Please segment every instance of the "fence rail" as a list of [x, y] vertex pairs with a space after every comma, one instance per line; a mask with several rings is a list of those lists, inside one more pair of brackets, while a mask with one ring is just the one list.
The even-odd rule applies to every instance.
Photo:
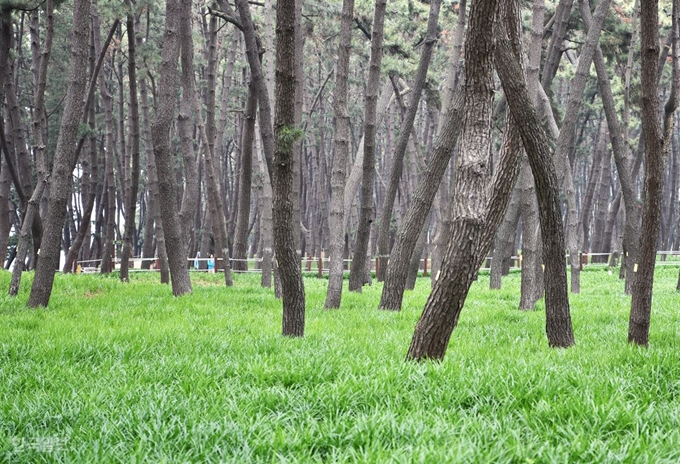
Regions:
[[[606, 267], [618, 264], [619, 253], [586, 253], [580, 252], [579, 259], [581, 269], [587, 268]], [[301, 271], [306, 272], [315, 272], [320, 275], [329, 273], [330, 258], [325, 257], [303, 257], [301, 261]], [[137, 257], [130, 259], [130, 272], [154, 272], [159, 270], [159, 258], [145, 258]], [[657, 265], [661, 266], [668, 265], [680, 265], [680, 250], [657, 251]], [[231, 263], [238, 261], [247, 263], [247, 270], [231, 270], [236, 273], [260, 273], [262, 258], [236, 259], [230, 258]], [[98, 271], [102, 260], [79, 261], [74, 264], [74, 272], [93, 273]], [[191, 272], [210, 272], [207, 268], [207, 261], [211, 258], [187, 258], [187, 266]], [[511, 263], [510, 269], [521, 269], [522, 255], [510, 256]], [[430, 257], [420, 259], [419, 269], [427, 276]], [[482, 265], [481, 270], [489, 270], [493, 257], [486, 257]], [[371, 270], [376, 272], [378, 264], [378, 258], [371, 259]], [[349, 272], [351, 259], [343, 259], [345, 272]], [[151, 262], [150, 269], [143, 269], [142, 262]], [[120, 259], [113, 259], [114, 267], [120, 267]], [[217, 268], [222, 269], [222, 259], [217, 259]], [[567, 253], [566, 257], [568, 266], [569, 257]], [[613, 255], [615, 263], [611, 264]]]

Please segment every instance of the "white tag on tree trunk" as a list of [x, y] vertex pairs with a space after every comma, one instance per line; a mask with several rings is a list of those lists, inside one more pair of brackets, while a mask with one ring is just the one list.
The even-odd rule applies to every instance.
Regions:
[[545, 264], [542, 264], [542, 270], [545, 271]]
[[441, 273], [441, 269], [440, 271], [439, 269], [435, 278], [435, 282], [436, 281], [439, 279]]
[[635, 272], [636, 273], [638, 269], [638, 264], [636, 263], [635, 262], [633, 272]]

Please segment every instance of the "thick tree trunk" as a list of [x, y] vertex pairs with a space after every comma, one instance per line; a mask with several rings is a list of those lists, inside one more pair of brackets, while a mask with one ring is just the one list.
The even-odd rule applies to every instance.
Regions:
[[331, 199], [329, 223], [329, 260], [329, 281], [324, 308], [329, 309], [340, 308], [344, 270], [343, 261], [343, 253], [345, 230], [345, 214], [344, 195], [347, 163], [349, 156], [350, 134], [348, 106], [348, 73], [351, 48], [351, 39], [354, 4], [354, 0], [344, 0], [342, 14], [340, 38], [338, 49], [338, 58], [335, 71], [336, 77], [334, 99], [335, 127], [333, 144], [334, 148], [334, 155], [331, 176]]
[[187, 267], [186, 247], [183, 238], [176, 207], [176, 190], [169, 136], [170, 129], [174, 115], [176, 76], [177, 62], [180, 48], [179, 31], [181, 9], [178, 0], [168, 0], [166, 7], [166, 19], [160, 68], [159, 101], [156, 117], [151, 129], [153, 148], [158, 178], [159, 203], [172, 287], [173, 295], [178, 296], [192, 292], [192, 288]]
[[273, 208], [274, 240], [277, 263], [280, 271], [283, 301], [283, 317], [282, 332], [284, 336], [302, 337], [304, 333], [305, 317], [305, 295], [300, 266], [295, 244], [295, 235], [299, 229], [299, 224], [293, 224], [294, 214], [293, 210], [294, 178], [293, 159], [294, 155], [293, 144], [302, 135], [300, 129], [295, 126], [295, 93], [296, 85], [295, 62], [296, 55], [295, 38], [295, 12], [296, 0], [279, 0], [277, 7], [276, 52], [276, 75], [275, 150], [273, 166]]
[[375, 175], [375, 151], [377, 124], [376, 112], [381, 68], [383, 35], [386, 5], [386, 0], [376, 0], [374, 12], [368, 80], [366, 90], [364, 126], [364, 153], [362, 169], [361, 207], [354, 254], [351, 265], [349, 286], [349, 290], [360, 292], [365, 280], [365, 271], [371, 225], [374, 219], [375, 207], [373, 194]]
[[420, 319], [417, 324], [406, 359], [420, 360], [429, 358], [439, 360], [443, 358], [452, 332], [457, 323], [463, 303], [473, 279], [477, 272], [477, 252], [482, 235], [488, 193], [487, 188], [489, 177], [489, 160], [491, 145], [491, 118], [493, 110], [493, 71], [494, 27], [497, 5], [496, 0], [481, 0], [473, 3], [470, 13], [470, 19], [466, 41], [476, 46], [465, 48], [465, 107], [459, 166], [454, 197], [452, 231], [439, 276], [428, 299]]
[[654, 273], [662, 204], [665, 160], [667, 156], [675, 123], [674, 113], [677, 108], [680, 95], [679, 81], [680, 39], [680, 0], [673, 0], [673, 73], [671, 94], [665, 108], [663, 132], [658, 115], [659, 99], [657, 86], [658, 72], [656, 64], [659, 53], [658, 26], [658, 0], [641, 0], [641, 76], [642, 98], [641, 102], [642, 126], [646, 156], [644, 190], [645, 205], [643, 209], [636, 279], [633, 283], [628, 335], [628, 342], [643, 346], [648, 346]]
[[83, 103], [82, 98], [85, 93], [88, 75], [87, 69], [89, 46], [88, 46], [90, 26], [90, 0], [75, 0], [73, 14], [71, 37], [71, 55], [69, 85], [64, 103], [64, 109], [61, 122], [50, 183], [49, 205], [44, 222], [45, 226], [40, 255], [28, 303], [32, 307], [47, 306], [51, 295], [55, 271], [59, 263], [60, 235], [67, 203], [71, 190], [71, 174], [76, 163], [75, 150], [79, 127], [83, 111]]

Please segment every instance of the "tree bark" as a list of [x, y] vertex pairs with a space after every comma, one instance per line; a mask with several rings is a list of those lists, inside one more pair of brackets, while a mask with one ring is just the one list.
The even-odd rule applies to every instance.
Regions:
[[671, 94], [665, 107], [663, 131], [658, 114], [659, 107], [657, 62], [659, 54], [658, 25], [658, 0], [641, 0], [641, 76], [642, 98], [641, 102], [642, 126], [646, 155], [644, 189], [645, 204], [643, 209], [636, 277], [633, 283], [628, 335], [628, 342], [641, 346], [648, 346], [649, 331], [651, 315], [652, 293], [663, 193], [665, 160], [666, 160], [675, 123], [674, 113], [677, 108], [680, 95], [679, 83], [680, 49], [678, 45], [680, 38], [680, 0], [673, 0], [673, 44], [672, 48], [673, 66]]
[[343, 4], [340, 37], [338, 48], [338, 57], [335, 69], [336, 76], [334, 99], [335, 127], [333, 143], [334, 149], [331, 177], [331, 199], [329, 223], [330, 227], [329, 246], [329, 281], [324, 308], [329, 309], [340, 308], [344, 273], [343, 255], [345, 228], [345, 213], [344, 196], [347, 162], [349, 155], [350, 134], [348, 106], [348, 73], [351, 48], [351, 40], [354, 4], [354, 0], [344, 0]]
[[128, 71], [130, 91], [130, 104], [129, 126], [131, 141], [131, 160], [129, 188], [126, 198], [126, 213], [124, 243], [121, 259], [120, 277], [121, 281], [129, 281], [129, 258], [133, 251], [133, 241], [135, 234], [136, 206], [139, 188], [140, 166], [140, 136], [138, 95], [137, 97], [136, 43], [135, 18], [131, 0], [126, 0], [126, 5], [130, 10], [127, 14], [128, 56]]
[[454, 199], [451, 234], [446, 254], [442, 262], [441, 273], [435, 284], [416, 327], [406, 358], [416, 360], [429, 359], [443, 359], [452, 330], [457, 323], [463, 303], [476, 272], [476, 253], [481, 239], [487, 199], [487, 185], [489, 178], [489, 158], [491, 146], [491, 118], [493, 110], [493, 73], [494, 27], [497, 5], [496, 0], [479, 0], [472, 4], [466, 42], [475, 45], [466, 47], [465, 56], [465, 105], [460, 157]]
[[30, 307], [47, 307], [52, 289], [55, 271], [59, 263], [60, 235], [67, 203], [71, 190], [71, 174], [76, 163], [75, 150], [79, 127], [83, 111], [82, 97], [85, 93], [87, 81], [87, 67], [89, 47], [90, 15], [90, 0], [75, 0], [71, 36], [71, 58], [69, 74], [69, 84], [65, 101], [50, 183], [49, 205], [44, 222], [45, 226], [41, 251], [28, 303]]
[[171, 278], [173, 295], [178, 296], [192, 292], [192, 288], [187, 267], [186, 249], [176, 209], [176, 188], [174, 178], [172, 157], [169, 134], [174, 114], [177, 61], [180, 49], [179, 30], [181, 9], [178, 0], [168, 0], [166, 6], [166, 19], [160, 68], [159, 101], [155, 120], [151, 129], [152, 140], [158, 178], [159, 202], [161, 216]]
[[364, 125], [364, 153], [362, 169], [361, 207], [354, 254], [351, 265], [349, 285], [349, 291], [361, 292], [364, 283], [371, 224], [374, 220], [375, 210], [374, 198], [373, 194], [375, 177], [375, 151], [377, 124], [376, 112], [381, 69], [384, 20], [385, 20], [386, 0], [376, 0], [374, 12], [368, 80], [366, 89]]
[[410, 102], [405, 113], [392, 159], [389, 179], [383, 202], [383, 206], [378, 225], [378, 235], [377, 239], [378, 251], [378, 266], [376, 277], [378, 281], [384, 281], [390, 253], [390, 231], [392, 212], [403, 168], [403, 159], [410, 136], [412, 127], [418, 110], [422, 91], [425, 85], [428, 70], [432, 53], [438, 34], [438, 19], [441, 0], [430, 1], [430, 9], [426, 34], [412, 89]]
[[512, 49], [506, 35], [500, 33], [498, 43], [498, 51], [496, 65], [507, 99], [509, 108], [517, 125], [534, 174], [539, 206], [539, 215], [543, 244], [543, 255], [545, 266], [546, 320], [546, 331], [550, 347], [568, 347], [574, 344], [574, 340], [569, 308], [564, 247], [564, 236], [556, 171], [550, 155], [549, 142], [531, 102], [524, 78], [518, 61], [511, 59], [512, 55], [508, 50]]
[[300, 129], [295, 126], [295, 93], [296, 85], [295, 62], [296, 55], [295, 38], [295, 14], [296, 0], [279, 0], [277, 8], [276, 51], [276, 69], [275, 73], [276, 89], [275, 136], [276, 140], [273, 167], [273, 206], [274, 240], [277, 263], [280, 271], [283, 301], [283, 317], [282, 332], [284, 336], [299, 337], [304, 336], [305, 314], [305, 295], [299, 260], [295, 245], [295, 234], [299, 227], [293, 224], [293, 189], [294, 178], [293, 159], [294, 155], [293, 144], [302, 135]]

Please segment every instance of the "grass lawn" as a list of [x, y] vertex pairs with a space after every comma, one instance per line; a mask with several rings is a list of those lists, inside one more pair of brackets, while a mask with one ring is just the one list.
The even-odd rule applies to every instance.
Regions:
[[281, 303], [258, 285], [259, 275], [234, 275], [235, 287], [224, 289], [219, 275], [193, 274], [194, 294], [174, 299], [168, 287], [155, 283], [156, 274], [133, 274], [131, 284], [121, 284], [116, 277], [58, 275], [49, 309], [26, 310], [31, 274], [26, 274], [18, 299], [6, 297], [10, 274], [0, 270], [0, 462], [22, 463], [47, 462], [408, 462], [557, 462], [680, 462], [680, 296], [675, 291], [678, 268], [670, 267], [657, 271], [649, 350], [626, 344], [630, 298], [622, 295], [623, 283], [602, 269], [582, 273], [582, 293], [572, 297], [572, 314], [577, 346], [566, 351], [547, 348], [544, 311], [518, 312], [519, 273], [505, 278], [502, 291], [488, 291], [488, 276], [483, 275], [473, 287], [442, 364], [403, 362], [417, 320], [429, 290], [429, 279], [419, 279], [416, 292], [407, 292], [402, 313], [376, 311], [382, 284], [366, 287], [361, 295], [344, 292], [341, 310], [323, 311], [326, 280], [306, 278], [307, 318], [305, 339], [281, 338]]

